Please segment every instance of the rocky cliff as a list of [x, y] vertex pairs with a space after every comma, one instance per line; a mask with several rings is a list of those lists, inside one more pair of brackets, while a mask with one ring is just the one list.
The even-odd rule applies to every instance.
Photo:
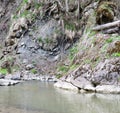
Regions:
[[[113, 22], [119, 20], [119, 9], [118, 7], [119, 1], [105, 0], [94, 1], [90, 0], [80, 0], [72, 1], [48, 0], [43, 1], [35, 0], [6, 0], [8, 1], [1, 0], [0, 3], [1, 6], [0, 11], [0, 38], [1, 48], [0, 57], [1, 59], [0, 64], [1, 66], [0, 71], [1, 75], [16, 75], [20, 78], [24, 78], [35, 75], [36, 76], [44, 75], [55, 76], [59, 78], [59, 81], [55, 85], [55, 86], [67, 89], [71, 89], [80, 90], [81, 92], [85, 91], [103, 92], [120, 93], [119, 83], [120, 71], [120, 47], [119, 24], [103, 29], [96, 30], [95, 26], [100, 25], [101, 29], [101, 25]], [[18, 77], [14, 77], [15, 79]]]

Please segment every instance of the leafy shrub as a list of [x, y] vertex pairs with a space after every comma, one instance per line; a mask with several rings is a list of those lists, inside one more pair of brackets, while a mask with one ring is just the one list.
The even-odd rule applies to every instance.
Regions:
[[116, 52], [118, 53], [113, 53], [112, 56], [115, 57], [120, 57], [120, 52]]
[[7, 69], [0, 68], [0, 73], [4, 75], [6, 75], [8, 73]]
[[32, 69], [31, 72], [31, 73], [36, 74], [37, 72], [37, 70], [36, 69]]
[[105, 42], [109, 43], [113, 42], [113, 39], [111, 38], [109, 38], [105, 40], [107, 41]]

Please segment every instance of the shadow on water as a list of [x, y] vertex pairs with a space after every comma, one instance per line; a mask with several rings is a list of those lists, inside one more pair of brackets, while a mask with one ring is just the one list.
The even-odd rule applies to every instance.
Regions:
[[73, 92], [68, 91], [54, 88], [53, 83], [41, 83], [38, 81], [33, 81], [31, 82], [26, 82], [19, 84], [15, 86], [7, 87], [0, 87], [0, 113], [44, 113], [120, 113], [120, 107], [119, 109], [120, 103], [120, 95], [96, 94], [92, 93], [93, 94], [77, 94]]

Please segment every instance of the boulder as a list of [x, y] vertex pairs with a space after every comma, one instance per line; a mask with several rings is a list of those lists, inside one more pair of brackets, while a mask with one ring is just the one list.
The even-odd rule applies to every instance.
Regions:
[[114, 41], [114, 42], [110, 44], [108, 49], [107, 52], [111, 54], [113, 53], [117, 53], [118, 52], [119, 54], [120, 50], [120, 41]]
[[0, 86], [9, 86], [14, 85], [19, 83], [20, 81], [9, 80], [5, 79], [0, 79]]
[[29, 64], [26, 66], [26, 70], [30, 70], [34, 68], [34, 65], [33, 64]]
[[78, 92], [79, 91], [78, 88], [70, 83], [59, 80], [59, 81], [54, 84], [55, 87], [68, 90], [77, 91]]
[[71, 83], [75, 86], [81, 89], [83, 89], [89, 91], [95, 91], [95, 88], [92, 83], [85, 78], [80, 76], [74, 80], [71, 80]]
[[114, 85], [100, 85], [102, 86], [98, 85], [96, 88], [96, 92], [103, 93], [107, 93], [120, 94], [120, 86]]
[[100, 85], [109, 85], [107, 84], [112, 85], [117, 85], [119, 83], [120, 71], [120, 58], [116, 58], [112, 59], [108, 60], [108, 59], [102, 62], [100, 62], [94, 70], [92, 74], [91, 81], [95, 86]]
[[12, 74], [7, 74], [5, 77], [6, 80], [11, 80], [12, 78]]
[[0, 73], [0, 79], [3, 79], [5, 76], [4, 75]]
[[17, 72], [13, 74], [11, 79], [14, 80], [21, 80], [21, 73], [19, 72]]

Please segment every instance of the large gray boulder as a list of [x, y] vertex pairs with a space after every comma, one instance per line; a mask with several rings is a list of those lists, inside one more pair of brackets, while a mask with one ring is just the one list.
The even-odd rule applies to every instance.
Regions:
[[80, 76], [78, 78], [71, 80], [71, 83], [75, 86], [81, 89], [83, 89], [89, 91], [95, 91], [95, 88], [92, 83], [85, 78]]
[[98, 85], [115, 85], [119, 84], [120, 72], [120, 58], [116, 58], [112, 59], [108, 60], [108, 59], [102, 62], [100, 62], [94, 70], [92, 74], [91, 80], [93, 84], [97, 86]]
[[96, 92], [103, 93], [114, 93], [112, 94], [116, 93], [114, 94], [120, 94], [120, 86], [110, 85], [100, 85], [102, 86], [98, 85], [96, 88]]
[[63, 81], [60, 80], [54, 84], [55, 87], [67, 90], [75, 91], [78, 92], [80, 90], [78, 88], [70, 83]]

